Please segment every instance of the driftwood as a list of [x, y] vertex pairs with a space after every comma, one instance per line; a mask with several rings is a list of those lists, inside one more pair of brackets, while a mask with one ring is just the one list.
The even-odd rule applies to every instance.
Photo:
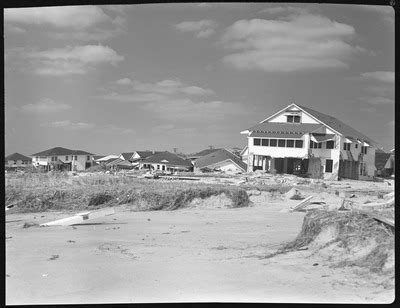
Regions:
[[96, 211], [91, 211], [87, 212], [79, 213], [73, 216], [46, 223], [41, 224], [40, 226], [68, 226], [81, 223], [86, 221], [87, 220], [106, 216], [114, 214], [115, 212], [113, 208], [105, 208], [107, 209], [103, 209]]
[[390, 207], [394, 206], [394, 197], [393, 197], [388, 200], [384, 202], [380, 203], [371, 203], [363, 204], [362, 207], [365, 208], [383, 208]]
[[303, 200], [295, 206], [290, 208], [289, 211], [290, 212], [297, 211], [302, 209], [308, 205], [310, 200], [314, 197], [313, 196], [309, 196]]
[[394, 219], [389, 219], [391, 218], [384, 217], [378, 214], [378, 213], [361, 210], [357, 210], [362, 214], [363, 214], [367, 215], [376, 220], [381, 222], [394, 228], [395, 226], [395, 224]]

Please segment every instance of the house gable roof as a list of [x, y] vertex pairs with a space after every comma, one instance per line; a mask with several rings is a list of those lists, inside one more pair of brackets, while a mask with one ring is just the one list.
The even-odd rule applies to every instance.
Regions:
[[31, 158], [23, 155], [19, 153], [15, 153], [11, 154], [6, 157], [5, 156], [5, 161], [12, 160], [16, 160], [29, 161], [33, 160]]
[[124, 160], [128, 160], [132, 157], [135, 152], [124, 152], [126, 153], [121, 153], [121, 154], [124, 159]]
[[219, 150], [202, 157], [201, 157], [195, 161], [194, 166], [201, 169], [227, 160], [230, 160], [237, 165], [244, 171], [246, 171], [247, 167], [247, 165], [238, 157], [232, 153], [225, 149], [219, 149]]
[[161, 153], [158, 151], [136, 151], [137, 154], [142, 158], [146, 158], [153, 155], [157, 153]]
[[376, 152], [375, 155], [375, 166], [377, 169], [378, 170], [382, 170], [385, 166], [388, 160], [392, 154], [383, 152]]
[[57, 147], [33, 154], [30, 156], [42, 156], [69, 155], [93, 155], [93, 153], [85, 152], [87, 151], [77, 150], [72, 150], [61, 147]]
[[153, 155], [146, 158], [143, 162], [146, 163], [156, 163], [174, 165], [181, 166], [192, 167], [192, 165], [190, 161], [183, 159], [177, 155], [166, 151], [164, 152], [159, 152]]
[[190, 157], [201, 157], [205, 156], [209, 154], [217, 151], [220, 150], [219, 148], [217, 149], [207, 149], [200, 151], [200, 152], [189, 155], [187, 156]]

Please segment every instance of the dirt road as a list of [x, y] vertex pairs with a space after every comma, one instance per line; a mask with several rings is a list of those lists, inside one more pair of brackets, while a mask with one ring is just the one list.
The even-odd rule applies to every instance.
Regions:
[[364, 303], [391, 302], [395, 291], [384, 289], [373, 277], [357, 276], [353, 269], [334, 269], [304, 252], [297, 252], [265, 259], [265, 255], [276, 250], [282, 243], [294, 239], [300, 230], [304, 213], [281, 213], [282, 203], [234, 209], [182, 209], [174, 211], [144, 212], [128, 212], [116, 207], [116, 214], [91, 221], [86, 225], [71, 227], [40, 227], [21, 228], [26, 221], [40, 223], [67, 216], [68, 214], [41, 213], [31, 214], [12, 214], [6, 216], [6, 304], [112, 303], [125, 302], [276, 302], [307, 302]]

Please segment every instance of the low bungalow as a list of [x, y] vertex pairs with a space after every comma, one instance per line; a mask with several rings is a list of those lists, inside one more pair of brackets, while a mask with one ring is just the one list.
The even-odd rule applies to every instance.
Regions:
[[31, 158], [26, 156], [19, 153], [14, 153], [10, 155], [9, 154], [6, 158], [5, 156], [5, 167], [12, 168], [17, 168], [22, 167], [20, 168], [25, 168], [32, 165], [32, 160]]
[[119, 156], [119, 158], [123, 160], [130, 161], [132, 160], [132, 157], [135, 152], [123, 152], [125, 153], [121, 153]]
[[61, 147], [56, 147], [40, 152], [31, 155], [32, 159], [32, 163], [35, 167], [42, 168], [46, 170], [52, 170], [75, 171], [81, 171], [91, 167], [94, 162], [94, 154], [85, 151], [79, 150], [73, 150]]
[[144, 159], [139, 162], [139, 169], [150, 169], [154, 170], [174, 172], [175, 171], [190, 171], [194, 168], [191, 162], [182, 158], [175, 154], [166, 151], [162, 152], [158, 152]]
[[225, 149], [220, 149], [216, 151], [197, 159], [194, 163], [194, 172], [200, 172], [218, 170], [226, 172], [231, 172], [235, 173], [242, 172], [247, 172], [247, 164], [242, 161], [239, 156], [236, 155]]
[[221, 149], [218, 148], [216, 149], [212, 148], [209, 148], [211, 149], [206, 149], [196, 153], [188, 155], [188, 159], [190, 159], [193, 164], [196, 160], [209, 154], [217, 151]]

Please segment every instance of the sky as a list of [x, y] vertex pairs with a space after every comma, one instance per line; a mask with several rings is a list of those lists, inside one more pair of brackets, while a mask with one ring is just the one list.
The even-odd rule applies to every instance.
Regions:
[[28, 155], [58, 146], [104, 155], [141, 150], [163, 150], [193, 153], [209, 147], [245, 147], [248, 138], [240, 133], [290, 104], [296, 103], [336, 117], [377, 142], [386, 150], [394, 149], [394, 11], [392, 7], [334, 4], [248, 3], [170, 3], [162, 4], [117, 5], [12, 8], [4, 9], [5, 101], [5, 155], [17, 152]]

